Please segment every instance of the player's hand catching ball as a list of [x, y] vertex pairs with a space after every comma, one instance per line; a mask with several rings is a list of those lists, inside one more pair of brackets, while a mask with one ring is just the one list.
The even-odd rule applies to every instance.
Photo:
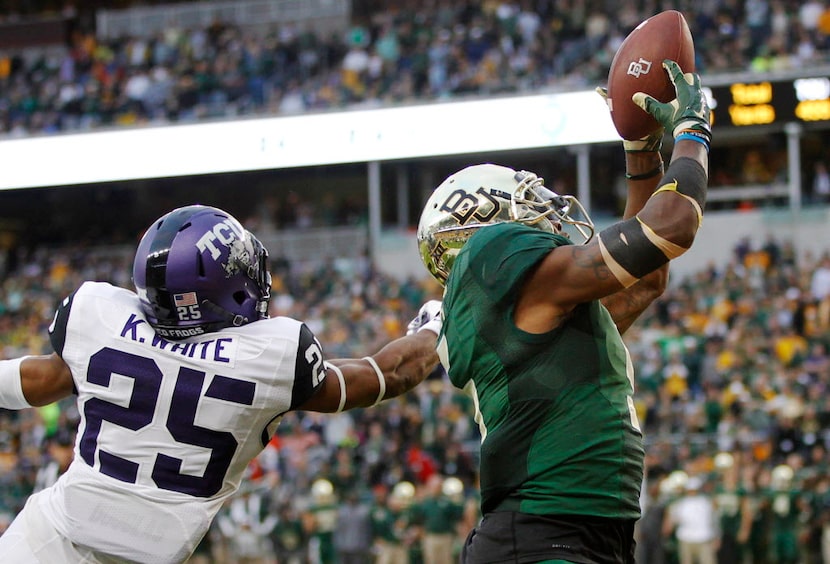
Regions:
[[[623, 146], [625, 151], [634, 153], [657, 152], [661, 151], [664, 134], [664, 127], [661, 126], [653, 132], [645, 136], [635, 140], [623, 139]], [[601, 87], [597, 87], [596, 92], [607, 102], [607, 88]]]
[[702, 90], [699, 76], [695, 73], [683, 73], [678, 64], [670, 60], [664, 60], [663, 65], [676, 91], [677, 97], [669, 103], [662, 103], [650, 96], [642, 92], [635, 93], [632, 97], [633, 102], [650, 114], [666, 129], [671, 131], [675, 140], [690, 139], [704, 144], [708, 151], [711, 141], [710, 110], [705, 95]]

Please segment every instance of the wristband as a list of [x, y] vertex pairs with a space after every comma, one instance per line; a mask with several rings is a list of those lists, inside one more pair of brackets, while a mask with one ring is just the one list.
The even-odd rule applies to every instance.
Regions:
[[691, 140], [703, 144], [706, 148], [707, 152], [709, 151], [710, 143], [706, 136], [699, 134], [686, 130], [676, 137], [675, 138], [675, 142], [682, 140]]
[[23, 360], [29, 357], [21, 357], [16, 359], [0, 361], [0, 408], [17, 410], [32, 407], [23, 394], [20, 370], [20, 366]]
[[346, 387], [344, 377], [341, 370], [336, 366], [330, 363], [326, 362], [325, 365], [327, 369], [332, 369], [335, 373], [338, 379], [339, 384], [340, 388], [340, 399], [338, 408], [336, 411], [336, 413], [342, 412], [344, 408], [346, 400]]
[[664, 164], [661, 162], [658, 167], [657, 167], [652, 170], [645, 173], [633, 175], [626, 172], [625, 177], [626, 179], [636, 181], [649, 179], [655, 177], [664, 173]]
[[379, 381], [379, 392], [376, 400], [372, 406], [379, 404], [384, 398], [386, 391], [386, 382], [383, 373], [380, 369], [376, 362], [372, 357], [367, 356], [362, 358], [368, 361], [375, 371]]

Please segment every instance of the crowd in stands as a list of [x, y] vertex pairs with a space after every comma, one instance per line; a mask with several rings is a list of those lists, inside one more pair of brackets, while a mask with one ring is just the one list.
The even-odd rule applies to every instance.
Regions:
[[383, 6], [366, 16], [354, 17], [347, 30], [334, 34], [316, 32], [311, 24], [277, 24], [246, 30], [221, 20], [203, 29], [167, 28], [150, 37], [100, 38], [92, 30], [76, 29], [66, 45], [56, 49], [6, 52], [0, 61], [0, 134], [15, 136], [91, 129], [96, 127], [156, 123], [178, 123], [211, 118], [247, 115], [283, 115], [360, 105], [407, 103], [474, 95], [494, 95], [556, 89], [592, 88], [604, 82], [611, 59], [627, 33], [646, 17], [668, 7], [684, 10], [696, 42], [697, 70], [703, 75], [747, 70], [764, 71], [801, 68], [827, 62], [830, 32], [830, 10], [822, 1], [754, 0], [743, 2], [679, 2], [667, 6], [652, 0], [633, 0], [621, 3], [597, 0], [554, 1], [550, 0], [442, 0], [431, 2], [379, 2]]
[[[830, 535], [830, 393], [830, 254], [798, 256], [791, 243], [771, 238], [739, 241], [730, 264], [712, 266], [672, 286], [626, 335], [637, 375], [636, 406], [647, 443], [647, 478], [644, 490], [640, 542], [641, 550], [657, 548], [667, 557], [677, 553], [674, 529], [654, 528], [656, 510], [668, 514], [665, 505], [691, 494], [677, 478], [678, 471], [712, 500], [720, 537], [732, 533], [732, 550], [756, 551], [755, 562], [805, 562], [809, 551], [818, 563], [823, 530]], [[228, 506], [196, 556], [209, 562], [240, 561], [243, 554], [259, 554], [252, 562], [271, 562], [277, 552], [288, 556], [323, 555], [316, 562], [333, 562], [345, 543], [364, 539], [357, 550], [375, 553], [396, 547], [408, 553], [412, 562], [426, 561], [421, 542], [430, 532], [454, 530], [449, 545], [455, 552], [476, 518], [478, 428], [473, 421], [470, 402], [438, 372], [412, 393], [374, 408], [335, 415], [289, 413], [268, 446], [252, 466], [241, 492]], [[287, 263], [275, 263], [272, 315], [286, 315], [305, 320], [320, 338], [328, 356], [350, 356], [379, 346], [404, 332], [406, 324], [422, 301], [439, 293], [431, 281], [391, 279], [365, 263], [346, 272], [324, 264], [315, 272], [296, 273]], [[51, 352], [46, 331], [57, 301], [86, 279], [104, 280], [129, 287], [129, 257], [77, 249], [44, 251], [22, 258], [0, 283], [0, 346], [3, 357]], [[56, 477], [71, 457], [71, 441], [78, 414], [72, 400], [41, 409], [0, 413], [0, 525], [18, 512], [28, 493]], [[785, 464], [794, 473], [785, 490], [770, 487], [773, 470]], [[771, 527], [784, 528], [793, 545], [772, 543]], [[800, 560], [782, 559], [784, 550], [795, 550]], [[460, 488], [441, 487], [450, 478], [459, 480]], [[727, 452], [735, 464], [718, 462]], [[400, 495], [401, 484], [412, 486], [408, 494]], [[722, 562], [741, 562], [728, 554]], [[785, 494], [789, 503], [774, 501]]]

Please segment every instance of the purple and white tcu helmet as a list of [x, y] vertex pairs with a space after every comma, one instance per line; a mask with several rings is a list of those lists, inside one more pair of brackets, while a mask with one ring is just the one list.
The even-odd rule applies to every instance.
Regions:
[[261, 243], [230, 214], [217, 208], [200, 205], [192, 205], [173, 210], [155, 221], [144, 235], [137, 249], [133, 269], [133, 280], [145, 315], [158, 334], [169, 339], [180, 339], [215, 331], [226, 327], [239, 326], [268, 317], [271, 279], [267, 264], [268, 253]]

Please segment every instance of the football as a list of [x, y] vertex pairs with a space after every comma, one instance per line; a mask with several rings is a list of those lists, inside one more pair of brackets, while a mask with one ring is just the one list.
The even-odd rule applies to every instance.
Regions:
[[686, 19], [679, 11], [666, 10], [647, 19], [637, 26], [624, 40], [617, 51], [610, 66], [607, 87], [607, 101], [614, 126], [623, 139], [635, 140], [654, 132], [659, 126], [656, 120], [632, 101], [632, 95], [640, 90], [662, 102], [669, 102], [675, 98], [674, 88], [662, 64], [664, 59], [676, 61], [684, 72], [694, 72], [695, 60], [693, 39]]

